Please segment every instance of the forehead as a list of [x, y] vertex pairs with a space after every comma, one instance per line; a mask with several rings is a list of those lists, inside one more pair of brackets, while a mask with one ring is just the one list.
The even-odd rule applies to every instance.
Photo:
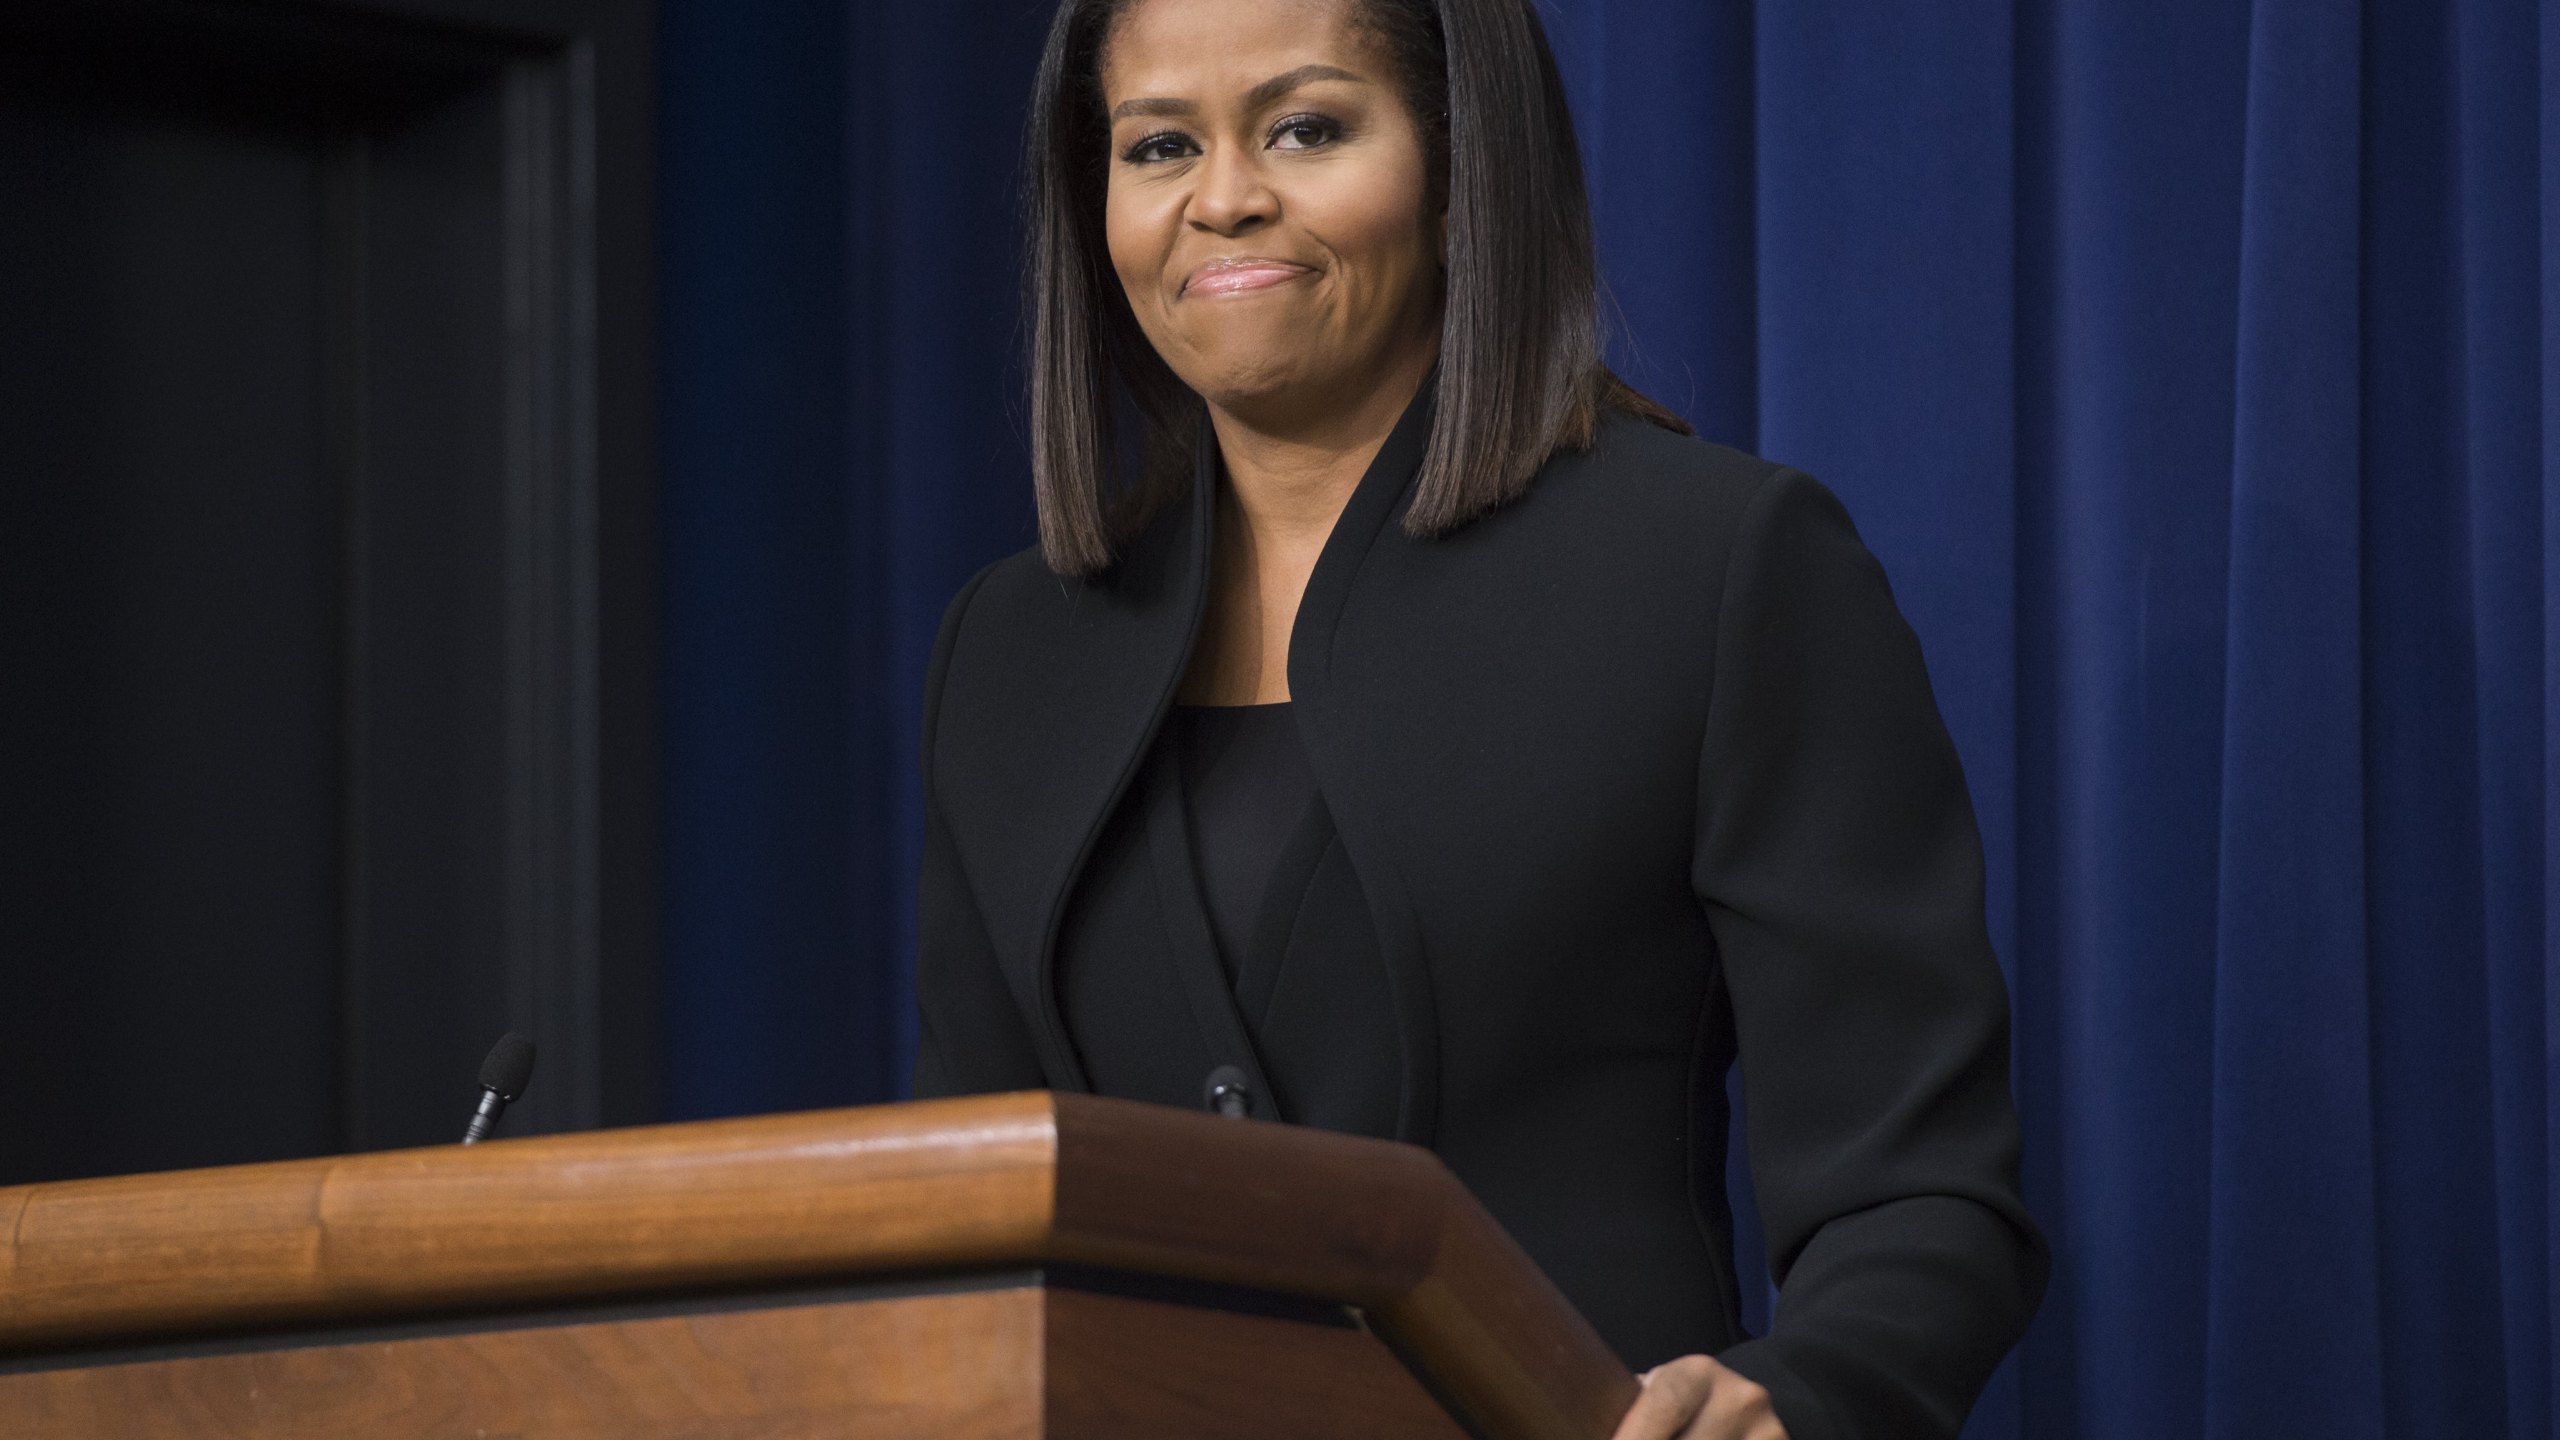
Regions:
[[1366, 31], [1354, 24], [1353, 0], [1138, 0], [1118, 16], [1106, 39], [1100, 75], [1106, 105], [1131, 96], [1205, 97], [1229, 90], [1241, 91], [1299, 65], [1323, 63], [1375, 78], [1377, 70]]

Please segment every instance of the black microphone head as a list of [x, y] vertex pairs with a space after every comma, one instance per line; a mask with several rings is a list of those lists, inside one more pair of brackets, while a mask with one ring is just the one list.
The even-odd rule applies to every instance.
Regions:
[[511, 1103], [523, 1093], [534, 1067], [535, 1047], [529, 1039], [519, 1033], [509, 1032], [500, 1039], [489, 1053], [480, 1070], [480, 1084]]

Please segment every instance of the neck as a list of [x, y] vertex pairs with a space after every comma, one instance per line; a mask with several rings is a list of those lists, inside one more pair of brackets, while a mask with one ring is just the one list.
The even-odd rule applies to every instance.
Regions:
[[1301, 597], [1326, 540], [1375, 456], [1413, 398], [1435, 355], [1428, 351], [1341, 404], [1315, 407], [1322, 420], [1286, 426], [1211, 404], [1210, 413], [1228, 476], [1217, 497], [1208, 614], [1177, 696], [1183, 703], [1225, 705], [1289, 700], [1287, 669], [1290, 636]]
[[1221, 452], [1234, 511], [1227, 519], [1244, 526], [1251, 549], [1273, 559], [1305, 549], [1309, 566], [1380, 448], [1410, 403], [1436, 356], [1436, 349], [1408, 354], [1385, 376], [1320, 404], [1297, 407], [1292, 415], [1210, 403], [1208, 412]]

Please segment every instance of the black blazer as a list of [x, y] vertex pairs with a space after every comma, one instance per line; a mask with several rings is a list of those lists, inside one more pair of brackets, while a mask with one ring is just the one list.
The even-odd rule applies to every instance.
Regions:
[[[2042, 1294], [2047, 1254], [2016, 1190], [2018, 1132], [2006, 1076], [2007, 996], [1984, 932], [1980, 845], [1956, 757], [1883, 574], [1831, 494], [1805, 475], [1614, 414], [1591, 449], [1553, 458], [1525, 498], [1438, 540], [1413, 540], [1399, 526], [1432, 419], [1428, 381], [1362, 480], [1320, 556], [1295, 623], [1288, 669], [1298, 725], [1371, 928], [1398, 1054], [1358, 1057], [1397, 1136], [1435, 1149], [1633, 1366], [1705, 1351], [1768, 1387], [1792, 1438], [1951, 1435]], [[1317, 1076], [1346, 1061], [1322, 1024], [1242, 1029], [1195, 1003], [1070, 1039], [1057, 996], [1059, 934], [1106, 826], [1146, 801], [1134, 791], [1204, 613], [1216, 457], [1205, 442], [1193, 488], [1098, 579], [1061, 581], [1030, 551], [988, 567], [951, 604], [931, 663], [923, 735], [928, 824], [920, 887], [918, 1094], [1089, 1088], [1102, 1052], [1149, 1048], [1188, 1058], [1149, 1100], [1198, 1105], [1197, 1063], [1233, 1061], [1255, 1074]], [[1739, 1055], [1754, 1183], [1781, 1292], [1773, 1332], [1754, 1340], [1740, 1330], [1724, 1184], [1727, 1070]], [[1263, 1082], [1257, 1112], [1290, 1119]], [[1320, 963], [1293, 943], [1286, 966]]]

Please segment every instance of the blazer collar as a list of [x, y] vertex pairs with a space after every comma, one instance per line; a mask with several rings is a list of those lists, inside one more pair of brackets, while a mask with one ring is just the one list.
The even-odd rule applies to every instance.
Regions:
[[[1300, 645], [1298, 640], [1327, 631], [1338, 615], [1356, 574], [1378, 540], [1409, 508], [1412, 488], [1431, 437], [1435, 417], [1438, 364], [1434, 363], [1364, 473], [1324, 544], [1294, 623], [1289, 669], [1293, 698], [1309, 653], [1326, 647]], [[1182, 598], [1191, 629], [1182, 637], [1181, 661], [1186, 665], [1205, 609], [1215, 535], [1216, 498], [1224, 472], [1213, 427], [1204, 420], [1196, 446], [1191, 484], [1178, 512], [1148, 529], [1181, 551], [1170, 567], [1181, 572], [1189, 588]]]
[[1412, 401], [1370, 464], [1322, 548], [1293, 623], [1288, 670], [1293, 701], [1321, 694], [1329, 677], [1332, 635], [1360, 570], [1380, 542], [1393, 543], [1392, 527], [1410, 507], [1411, 491], [1430, 440], [1436, 411], [1437, 362], [1424, 376]]
[[[1218, 489], [1223, 474], [1213, 428], [1203, 421], [1188, 494], [1151, 524], [1114, 568], [1095, 581], [1059, 653], [1056, 765], [1046, 781], [1060, 788], [1052, 833], [1064, 843], [1047, 869], [1035, 950], [1020, 950], [1014, 985], [1042, 1018], [1048, 1070], [1069, 1088], [1090, 1088], [1066, 1035], [1054, 988], [1057, 944], [1069, 897], [1106, 823], [1127, 795], [1164, 720], [1196, 642], [1207, 601]], [[1364, 473], [1321, 552], [1294, 624], [1289, 670], [1294, 698], [1302, 698], [1323, 688], [1331, 632], [1365, 559], [1403, 508], [1429, 439], [1436, 398], [1436, 364]]]
[[1395, 777], [1371, 773], [1357, 695], [1336, 696], [1334, 671], [1338, 636], [1363, 572], [1408, 545], [1399, 531], [1436, 420], [1436, 364], [1345, 508], [1318, 559], [1294, 620], [1289, 667], [1294, 713], [1338, 836], [1368, 905], [1390, 989], [1402, 1051], [1396, 1139], [1429, 1147], [1435, 1138], [1438, 1107], [1439, 1037], [1431, 966], [1419, 919], [1404, 889], [1394, 849], [1383, 841], [1396, 829], [1387, 811]]

